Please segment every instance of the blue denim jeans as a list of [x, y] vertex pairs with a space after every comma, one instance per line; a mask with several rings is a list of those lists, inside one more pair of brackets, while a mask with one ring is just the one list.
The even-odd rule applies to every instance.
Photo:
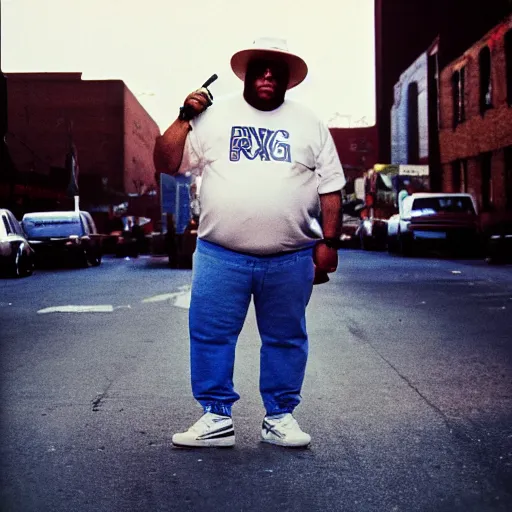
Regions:
[[258, 256], [238, 253], [199, 239], [193, 258], [193, 274], [189, 318], [192, 392], [195, 398], [206, 411], [230, 416], [232, 404], [240, 398], [234, 389], [233, 378], [236, 344], [245, 320], [250, 302], [253, 296], [258, 328], [262, 343], [260, 355], [260, 391], [264, 406], [268, 415], [292, 412], [299, 403], [308, 354], [308, 343], [305, 314], [312, 290], [314, 274], [313, 248], [270, 256]]

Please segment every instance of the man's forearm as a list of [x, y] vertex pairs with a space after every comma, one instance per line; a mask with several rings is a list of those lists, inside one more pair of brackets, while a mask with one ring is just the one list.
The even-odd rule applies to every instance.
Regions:
[[322, 226], [322, 230], [325, 238], [338, 238], [341, 236], [342, 220], [342, 202], [341, 191], [338, 191], [320, 195]]
[[177, 173], [182, 160], [186, 138], [191, 128], [189, 121], [176, 119], [163, 134], [156, 139], [154, 154], [154, 162], [157, 175], [164, 173], [173, 175]]

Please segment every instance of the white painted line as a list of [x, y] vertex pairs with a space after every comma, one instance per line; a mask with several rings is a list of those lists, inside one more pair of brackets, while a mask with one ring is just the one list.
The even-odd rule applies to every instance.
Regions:
[[180, 287], [180, 291], [171, 293], [162, 294], [158, 295], [148, 298], [142, 300], [143, 303], [149, 303], [169, 301], [173, 306], [188, 309], [190, 308], [191, 294], [191, 289], [190, 285]]
[[190, 290], [188, 291], [183, 293], [177, 297], [176, 298], [173, 305], [184, 309], [190, 309], [191, 296], [191, 292]]
[[65, 305], [63, 306], [58, 306], [45, 308], [38, 311], [39, 314], [54, 313], [63, 312], [68, 313], [110, 313], [114, 311], [113, 305]]

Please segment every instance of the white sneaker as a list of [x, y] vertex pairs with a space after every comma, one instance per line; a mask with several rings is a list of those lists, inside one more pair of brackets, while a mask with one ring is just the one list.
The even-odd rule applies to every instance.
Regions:
[[303, 432], [294, 417], [290, 413], [286, 413], [285, 415], [277, 417], [265, 417], [262, 426], [262, 441], [269, 443], [287, 447], [306, 447], [311, 441], [311, 437], [308, 433]]
[[192, 447], [232, 447], [235, 443], [235, 437], [232, 418], [211, 413], [205, 413], [200, 419], [185, 432], [173, 434], [172, 442], [175, 446]]

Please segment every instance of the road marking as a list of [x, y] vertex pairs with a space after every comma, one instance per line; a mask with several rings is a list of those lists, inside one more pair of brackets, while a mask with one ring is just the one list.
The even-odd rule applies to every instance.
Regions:
[[113, 305], [65, 305], [63, 306], [57, 306], [45, 308], [38, 311], [39, 314], [54, 313], [58, 312], [73, 313], [110, 313], [114, 311]]
[[158, 295], [148, 298], [142, 300], [143, 303], [148, 303], [169, 301], [173, 306], [188, 309], [190, 308], [191, 294], [191, 285], [186, 285], [181, 287], [180, 287], [179, 291], [171, 293], [162, 294]]

